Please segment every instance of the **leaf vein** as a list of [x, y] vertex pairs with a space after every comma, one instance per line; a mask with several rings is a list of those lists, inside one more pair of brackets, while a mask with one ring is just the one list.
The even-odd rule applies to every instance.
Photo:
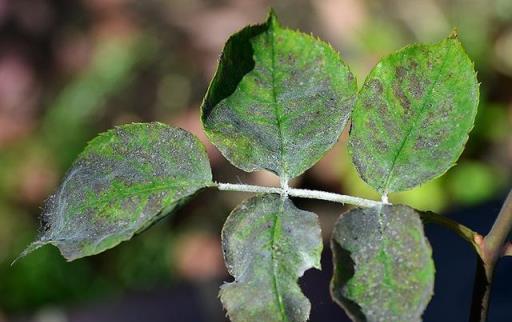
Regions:
[[394, 157], [388, 174], [383, 188], [384, 192], [384, 195], [386, 195], [388, 191], [390, 181], [394, 172], [395, 166], [397, 161], [409, 138], [413, 131], [416, 127], [418, 120], [421, 119], [426, 108], [427, 104], [431, 97], [433, 91], [438, 81], [440, 76], [446, 65], [452, 47], [449, 47], [447, 52], [441, 65], [431, 85], [428, 90], [426, 97], [420, 109], [417, 117], [413, 121], [404, 138], [401, 142], [398, 150]]
[[274, 218], [273, 223], [271, 230], [271, 249], [272, 271], [272, 286], [276, 295], [276, 298], [280, 314], [283, 322], [287, 322], [288, 320], [286, 313], [285, 307], [283, 301], [278, 282], [278, 264], [276, 250], [277, 250], [276, 239], [278, 238], [277, 229], [276, 229], [279, 222], [279, 215], [284, 212], [284, 200], [282, 200], [280, 204], [279, 212], [274, 214]]
[[281, 170], [279, 174], [281, 177], [281, 182], [285, 183], [288, 181], [287, 174], [287, 166], [285, 158], [284, 140], [282, 131], [281, 112], [280, 106], [277, 99], [276, 82], [276, 74], [275, 76], [276, 68], [275, 31], [276, 26], [277, 22], [271, 17], [270, 39], [271, 37], [271, 61], [272, 69], [271, 73], [272, 87], [272, 97], [275, 117], [278, 130], [279, 147], [280, 159]]

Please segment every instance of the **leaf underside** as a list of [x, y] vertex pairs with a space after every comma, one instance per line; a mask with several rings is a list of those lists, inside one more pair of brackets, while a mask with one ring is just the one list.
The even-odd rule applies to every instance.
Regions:
[[229, 215], [222, 232], [222, 242], [226, 265], [230, 274], [236, 278], [234, 282], [225, 284], [221, 287], [220, 298], [231, 320], [235, 322], [282, 322], [307, 321], [310, 309], [310, 303], [300, 290], [297, 280], [310, 267], [320, 268], [320, 256], [322, 249], [322, 240], [317, 216], [313, 213], [297, 209], [289, 199], [282, 199], [279, 195], [266, 194], [254, 197], [244, 202]]
[[461, 44], [456, 37], [450, 37], [436, 44], [430, 45], [415, 45], [409, 46], [385, 58], [371, 71], [359, 93], [352, 116], [352, 125], [349, 142], [349, 147], [353, 161], [363, 180], [383, 194], [410, 189], [424, 182], [441, 175], [454, 165], [463, 150], [476, 115], [479, 95], [478, 83], [472, 62], [466, 54]]
[[435, 268], [431, 256], [431, 248], [424, 235], [423, 226], [419, 216], [413, 208], [401, 206], [386, 206], [364, 209], [356, 208], [342, 215], [335, 226], [331, 245], [333, 253], [334, 275], [331, 284], [331, 293], [335, 301], [342, 306], [354, 321], [377, 322], [408, 322], [421, 321], [421, 316], [433, 293]]
[[129, 239], [135, 234], [143, 230], [173, 209], [198, 190], [211, 184], [212, 178], [208, 159], [204, 148], [200, 142], [188, 132], [159, 123], [136, 123], [118, 127], [102, 134], [91, 141], [75, 162], [65, 177], [57, 192], [47, 200], [42, 217], [42, 231], [38, 240], [28, 247], [22, 256], [46, 244], [52, 244], [58, 247], [65, 258], [71, 260], [99, 253]]
[[205, 131], [210, 139], [230, 162], [246, 171], [267, 169], [286, 179], [298, 176], [319, 160], [336, 142], [348, 119], [354, 103], [357, 87], [355, 79], [336, 51], [329, 45], [309, 35], [283, 28], [272, 12], [266, 24], [247, 27], [230, 38], [226, 44], [215, 76], [211, 83], [202, 106], [202, 120]]

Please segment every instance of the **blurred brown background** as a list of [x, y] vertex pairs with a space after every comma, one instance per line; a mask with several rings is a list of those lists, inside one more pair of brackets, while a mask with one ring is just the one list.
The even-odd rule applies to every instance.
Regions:
[[[366, 74], [380, 58], [414, 41], [433, 42], [445, 38], [456, 26], [469, 55], [475, 62], [481, 84], [481, 99], [477, 121], [462, 158], [447, 174], [412, 191], [391, 196], [391, 200], [438, 212], [475, 205], [497, 197], [512, 185], [512, 0], [410, 0], [406, 1], [308, 0], [257, 1], [253, 0], [72, 0], [0, 0], [0, 321], [68, 321], [70, 312], [121, 297], [127, 293], [177, 287], [184, 281], [205, 286], [203, 306], [217, 306], [216, 284], [210, 287], [209, 281], [226, 279], [220, 247], [219, 234], [225, 217], [246, 195], [234, 193], [204, 192], [179, 212], [135, 239], [101, 255], [67, 264], [52, 247], [45, 247], [11, 267], [10, 263], [38, 232], [37, 216], [45, 198], [54, 191], [65, 171], [87, 142], [98, 133], [121, 123], [156, 120], [184, 128], [196, 134], [207, 144], [216, 181], [273, 185], [278, 181], [273, 175], [262, 172], [246, 174], [229, 165], [213, 146], [207, 143], [199, 121], [199, 107], [225, 41], [230, 35], [246, 25], [263, 21], [270, 6], [274, 7], [284, 25], [312, 33], [333, 44], [351, 67], [361, 85]], [[339, 143], [322, 161], [292, 184], [372, 198], [378, 197], [357, 175], [346, 152], [345, 133]], [[327, 239], [332, 223], [344, 208], [323, 202], [298, 201], [299, 205], [319, 213]]]

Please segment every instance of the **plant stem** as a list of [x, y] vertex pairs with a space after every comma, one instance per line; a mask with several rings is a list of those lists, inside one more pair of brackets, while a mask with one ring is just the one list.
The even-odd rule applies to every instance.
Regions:
[[475, 281], [473, 291], [473, 298], [470, 318], [470, 322], [485, 322], [488, 316], [489, 302], [493, 276], [497, 261], [503, 256], [508, 254], [510, 243], [506, 243], [508, 236], [512, 229], [512, 189], [508, 195], [488, 235], [483, 240], [481, 244], [480, 258], [477, 259], [477, 269], [475, 277]]
[[485, 322], [487, 318], [488, 312], [490, 295], [493, 275], [494, 271], [494, 267], [489, 267], [482, 259], [482, 257], [476, 257], [476, 269], [474, 281], [473, 291], [469, 322]]
[[484, 260], [488, 265], [491, 262], [495, 263], [502, 254], [504, 245], [508, 236], [512, 229], [512, 189], [508, 195], [488, 235], [484, 239], [483, 249]]
[[[276, 187], [267, 187], [243, 184], [217, 183], [216, 185], [219, 190], [228, 191], [233, 191], [259, 193], [274, 193], [281, 194], [286, 193], [290, 196], [302, 198], [316, 199], [323, 200], [345, 204], [349, 204], [367, 208], [381, 205], [385, 202], [344, 195], [328, 192], [315, 190], [288, 188], [286, 190]], [[475, 238], [480, 235], [469, 228], [449, 218], [430, 212], [420, 212], [420, 216], [424, 222], [429, 223], [429, 222], [439, 224], [453, 231], [472, 245], [476, 252], [480, 255], [480, 247]]]
[[[290, 188], [288, 187], [284, 189], [276, 187], [266, 187], [254, 185], [223, 183], [215, 183], [216, 187], [220, 190], [227, 191], [233, 191], [259, 193], [267, 193], [286, 194], [295, 197], [323, 200], [345, 204], [349, 204], [368, 208], [382, 205], [384, 202], [344, 195], [328, 192], [315, 190]], [[476, 237], [480, 235], [469, 228], [449, 218], [430, 212], [420, 212], [420, 216], [425, 223], [434, 223], [439, 224], [453, 231], [473, 246], [476, 252], [480, 255], [480, 246], [477, 242]]]
[[367, 208], [372, 207], [379, 206], [383, 202], [350, 196], [333, 193], [321, 191], [304, 189], [298, 189], [290, 188], [288, 192], [290, 196], [298, 197], [303, 198], [318, 199], [323, 200], [345, 204], [349, 204]]
[[477, 240], [478, 237], [482, 238], [478, 233], [463, 225], [445, 216], [440, 215], [429, 211], [420, 212], [420, 216], [424, 223], [435, 223], [445, 227], [451, 230], [472, 245], [477, 254], [481, 257], [481, 249], [480, 245]]
[[503, 256], [512, 256], [512, 242], [508, 242], [505, 246], [503, 253]]
[[226, 191], [250, 192], [253, 193], [274, 193], [281, 194], [283, 191], [283, 189], [276, 187], [268, 187], [253, 185], [241, 184], [221, 183], [217, 183], [216, 186], [219, 190]]
[[361, 207], [373, 207], [383, 204], [379, 201], [350, 196], [327, 192], [315, 190], [302, 189], [288, 188], [284, 189], [276, 187], [267, 187], [242, 184], [220, 183], [215, 184], [219, 190], [228, 191], [250, 192], [255, 193], [269, 193], [284, 194], [286, 193], [290, 196], [294, 197], [316, 199], [323, 200], [345, 204], [355, 205]]

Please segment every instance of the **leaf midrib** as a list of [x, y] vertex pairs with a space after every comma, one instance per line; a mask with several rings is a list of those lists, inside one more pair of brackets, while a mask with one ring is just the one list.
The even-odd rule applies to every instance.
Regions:
[[[389, 240], [385, 237], [385, 233], [387, 228], [383, 223], [383, 207], [384, 206], [380, 205], [377, 210], [377, 218], [379, 227], [378, 231], [380, 235], [381, 240], [381, 246], [379, 252], [383, 252], [384, 258], [383, 257], [384, 275], [384, 280], [388, 280], [389, 284], [385, 286], [394, 289], [396, 286], [393, 278], [393, 270], [392, 265], [389, 261], [389, 257], [387, 256], [388, 252]], [[389, 276], [391, 278], [385, 278]]]
[[428, 91], [425, 99], [421, 107], [417, 117], [414, 119], [403, 140], [402, 140], [399, 148], [393, 159], [390, 169], [383, 188], [384, 194], [387, 195], [390, 181], [394, 172], [396, 163], [410, 136], [413, 131], [416, 127], [418, 120], [422, 118], [426, 108], [427, 102], [431, 99], [433, 90], [435, 86], [436, 86], [440, 76], [446, 65], [452, 46], [449, 46], [444, 58], [443, 62]]
[[281, 200], [279, 210], [276, 214], [275, 212], [273, 222], [271, 229], [271, 251], [272, 273], [272, 286], [275, 294], [278, 307], [281, 317], [282, 322], [289, 322], [288, 318], [286, 314], [286, 310], [284, 305], [278, 282], [278, 262], [276, 258], [276, 241], [279, 237], [276, 228], [279, 222], [279, 215], [284, 213], [284, 200]]
[[279, 176], [281, 176], [281, 181], [287, 182], [287, 165], [285, 157], [284, 141], [283, 136], [282, 130], [281, 115], [281, 109], [278, 103], [277, 96], [275, 74], [276, 67], [275, 34], [276, 22], [271, 19], [271, 25], [269, 29], [271, 41], [271, 53], [272, 57], [271, 61], [272, 69], [271, 73], [272, 85], [272, 104], [278, 130], [279, 149], [280, 159], [280, 163]]
[[[174, 188], [190, 188], [197, 187], [206, 186], [206, 183], [202, 181], [185, 181], [181, 182], [175, 181], [171, 183], [162, 183], [161, 185], [150, 187], [144, 187], [144, 186], [133, 188], [133, 190], [125, 191], [119, 191], [119, 193], [114, 196], [113, 195], [114, 199], [119, 199], [131, 197], [139, 195], [147, 196], [149, 194], [156, 192], [160, 192], [170, 190]], [[95, 202], [88, 203], [87, 205], [82, 205], [71, 209], [70, 211], [74, 212], [76, 211], [81, 212], [87, 209], [95, 209], [99, 206], [103, 205], [106, 203], [112, 202], [112, 199], [106, 200], [100, 197], [101, 198], [97, 198]], [[100, 212], [104, 210], [102, 208]]]

